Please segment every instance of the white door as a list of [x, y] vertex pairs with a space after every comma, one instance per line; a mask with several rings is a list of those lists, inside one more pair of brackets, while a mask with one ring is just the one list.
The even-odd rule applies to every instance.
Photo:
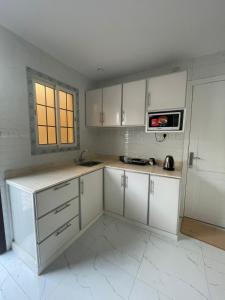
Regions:
[[145, 174], [138, 173], [132, 172], [125, 172], [125, 217], [129, 218], [135, 221], [140, 222], [147, 225], [148, 205], [148, 201], [149, 179], [149, 175]]
[[86, 126], [98, 126], [96, 127], [102, 126], [102, 89], [98, 89], [94, 90], [91, 90], [86, 92]]
[[155, 176], [150, 175], [150, 194], [149, 217], [149, 225], [157, 229], [164, 230], [168, 232], [173, 234], [177, 234], [178, 221], [179, 201], [179, 190], [180, 180], [172, 178]]
[[155, 111], [159, 110], [172, 109], [185, 108], [186, 89], [187, 77], [187, 71], [182, 71], [184, 72], [179, 72], [161, 76], [157, 77], [150, 78], [148, 84], [148, 89], [147, 100], [148, 110]]
[[225, 81], [218, 81], [216, 82], [207, 82], [193, 87], [193, 97], [190, 142], [189, 149], [190, 153], [189, 162], [189, 167], [187, 175], [187, 181], [185, 205], [185, 216], [223, 227], [225, 227], [225, 136], [224, 132], [225, 126]]
[[145, 124], [145, 116], [146, 84], [146, 80], [138, 80], [140, 81], [136, 81], [123, 84], [123, 102], [122, 121], [122, 125], [127, 126], [144, 126]]
[[124, 173], [126, 173], [122, 170], [109, 168], [105, 168], [104, 173], [104, 200], [105, 210], [114, 213], [118, 214], [122, 216], [123, 215], [124, 197]]
[[103, 169], [96, 171], [83, 176], [80, 179], [80, 184], [81, 204], [81, 225], [82, 229], [84, 228], [102, 212], [103, 206]]
[[121, 84], [113, 86], [104, 88], [103, 89], [103, 126], [107, 127], [108, 126], [121, 126], [121, 116], [122, 86]]

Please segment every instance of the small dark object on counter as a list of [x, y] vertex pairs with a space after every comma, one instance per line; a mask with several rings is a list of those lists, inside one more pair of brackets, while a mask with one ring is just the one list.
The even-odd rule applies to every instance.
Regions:
[[156, 165], [156, 161], [155, 158], [149, 158], [149, 165], [152, 166]]
[[119, 157], [120, 161], [121, 161], [125, 163], [131, 164], [142, 165], [147, 165], [149, 162], [149, 160], [140, 158], [130, 158], [126, 156], [121, 156]]
[[171, 155], [167, 155], [164, 161], [163, 168], [163, 169], [173, 171], [174, 169], [174, 160], [172, 156]]

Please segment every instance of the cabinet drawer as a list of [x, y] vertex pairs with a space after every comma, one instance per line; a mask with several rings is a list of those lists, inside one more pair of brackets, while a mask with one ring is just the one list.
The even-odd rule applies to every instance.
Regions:
[[48, 214], [38, 220], [38, 241], [40, 242], [43, 240], [60, 227], [68, 221], [79, 214], [79, 199], [77, 196], [77, 198], [65, 203], [54, 210]]
[[39, 251], [40, 261], [41, 265], [45, 265], [47, 262], [51, 257], [53, 255], [61, 248], [67, 243], [74, 238], [79, 231], [79, 218], [78, 216], [61, 227], [53, 234], [39, 245]]
[[38, 218], [44, 215], [50, 211], [53, 210], [68, 201], [78, 196], [79, 192], [78, 179], [74, 179], [57, 185], [51, 188], [38, 193], [37, 194], [36, 204], [37, 210], [37, 216]]

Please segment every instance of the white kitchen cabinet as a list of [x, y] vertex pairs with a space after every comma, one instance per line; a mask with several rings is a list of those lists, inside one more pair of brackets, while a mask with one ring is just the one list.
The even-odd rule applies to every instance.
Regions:
[[103, 88], [103, 125], [104, 127], [108, 127], [121, 126], [121, 114], [122, 94], [122, 84], [117, 85]]
[[98, 89], [94, 90], [91, 90], [86, 92], [86, 126], [93, 126], [97, 127], [102, 126], [102, 89]]
[[166, 231], [173, 234], [177, 234], [179, 213], [178, 215], [179, 207], [179, 189], [180, 181], [179, 179], [163, 177], [150, 175], [150, 194], [149, 217], [149, 225], [157, 229]]
[[79, 190], [78, 179], [72, 179], [38, 192], [29, 192], [23, 189], [23, 187], [11, 185], [10, 182], [8, 186], [11, 205], [14, 240], [13, 243], [13, 248], [23, 261], [32, 268], [35, 272], [39, 274], [71, 244], [76, 238], [79, 232]]
[[144, 224], [147, 224], [148, 206], [148, 198], [149, 180], [149, 176], [148, 174], [144, 174], [133, 172], [127, 172], [126, 170], [125, 175], [125, 217]]
[[151, 111], [184, 108], [185, 106], [186, 90], [187, 78], [187, 74], [186, 70], [181, 72], [177, 72], [157, 77], [153, 77], [148, 80], [147, 104], [148, 110]]
[[103, 170], [101, 169], [80, 177], [80, 181], [81, 213], [81, 228], [83, 229], [102, 212], [103, 208]]
[[105, 168], [104, 173], [104, 206], [105, 210], [122, 216], [123, 214], [124, 198], [124, 176], [125, 172], [122, 170], [110, 168]]
[[146, 80], [140, 80], [138, 81], [130, 82], [123, 84], [123, 93], [122, 124], [124, 126], [144, 126], [145, 124], [145, 114], [146, 92]]

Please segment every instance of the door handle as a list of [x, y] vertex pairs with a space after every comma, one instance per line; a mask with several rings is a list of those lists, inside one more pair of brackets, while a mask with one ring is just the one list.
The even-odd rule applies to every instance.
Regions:
[[190, 152], [189, 157], [189, 167], [191, 168], [193, 165], [193, 161], [196, 160], [200, 160], [201, 158], [197, 156], [194, 156], [194, 152]]

